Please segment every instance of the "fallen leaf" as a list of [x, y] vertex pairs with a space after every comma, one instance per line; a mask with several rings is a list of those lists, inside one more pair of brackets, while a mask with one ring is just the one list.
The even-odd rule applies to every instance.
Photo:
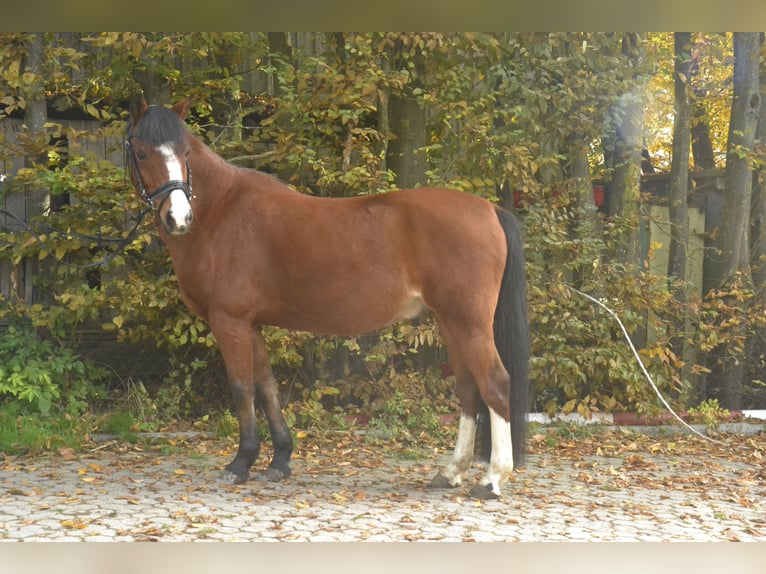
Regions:
[[29, 493], [17, 488], [11, 488], [7, 490], [8, 495], [25, 496], [30, 496], [31, 493]]
[[70, 529], [85, 529], [88, 525], [80, 519], [75, 519], [73, 520], [62, 520], [60, 523], [62, 527]]

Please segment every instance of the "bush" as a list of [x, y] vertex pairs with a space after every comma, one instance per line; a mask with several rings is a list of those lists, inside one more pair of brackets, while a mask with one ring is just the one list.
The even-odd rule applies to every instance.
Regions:
[[56, 345], [51, 341], [42, 339], [31, 329], [20, 329], [10, 325], [8, 329], [0, 338], [0, 398], [7, 400], [19, 400], [26, 404], [30, 412], [46, 415], [58, 411], [74, 415], [82, 413], [86, 408], [88, 400], [99, 395], [98, 381], [105, 379], [106, 372], [83, 359], [70, 349]]

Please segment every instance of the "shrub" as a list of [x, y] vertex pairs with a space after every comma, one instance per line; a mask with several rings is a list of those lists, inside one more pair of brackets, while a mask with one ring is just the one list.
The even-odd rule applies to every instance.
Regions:
[[26, 404], [30, 411], [46, 415], [54, 411], [60, 411], [72, 414], [80, 414], [85, 410], [88, 400], [100, 394], [97, 383], [105, 378], [106, 372], [83, 359], [70, 349], [42, 339], [32, 330], [11, 325], [0, 338], [0, 398], [19, 400]]

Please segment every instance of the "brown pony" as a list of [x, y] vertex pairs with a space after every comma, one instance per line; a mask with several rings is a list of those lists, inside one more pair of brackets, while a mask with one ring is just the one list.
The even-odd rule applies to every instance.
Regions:
[[513, 215], [471, 194], [436, 188], [404, 190], [367, 197], [319, 198], [299, 193], [269, 175], [230, 165], [189, 132], [183, 121], [190, 105], [187, 99], [170, 108], [148, 106], [142, 95], [132, 100], [126, 145], [132, 181], [142, 199], [155, 209], [159, 235], [169, 250], [183, 302], [209, 324], [222, 352], [239, 423], [239, 450], [222, 475], [223, 482], [244, 483], [260, 449], [254, 409], [257, 402], [266, 414], [275, 452], [265, 476], [273, 481], [289, 476], [292, 439], [281, 410], [261, 327], [267, 325], [331, 335], [362, 334], [428, 310], [435, 314], [456, 380], [456, 390], [462, 409], [453, 459], [432, 480], [433, 487], [457, 487], [472, 462], [478, 413], [484, 408], [484, 430], [491, 433], [491, 456], [486, 474], [470, 492], [476, 497], [496, 497], [515, 464], [522, 460], [528, 401], [528, 336], [525, 277], [520, 227]]

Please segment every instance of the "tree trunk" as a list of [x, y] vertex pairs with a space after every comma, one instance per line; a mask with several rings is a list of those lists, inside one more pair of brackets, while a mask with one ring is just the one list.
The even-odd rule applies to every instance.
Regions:
[[[712, 171], [716, 169], [716, 165], [710, 133], [709, 121], [707, 107], [705, 100], [707, 96], [707, 88], [703, 86], [694, 86], [694, 101], [692, 113], [692, 148], [694, 169], [698, 171]], [[721, 223], [721, 209], [722, 197], [720, 189], [716, 185], [707, 187], [705, 191], [705, 247], [703, 255], [703, 281], [702, 290], [705, 294], [716, 287], [712, 271], [716, 264], [715, 252], [717, 248], [716, 240]]]
[[[751, 285], [749, 242], [749, 229], [752, 181], [751, 155], [754, 147], [755, 134], [761, 104], [759, 90], [759, 64], [760, 38], [758, 33], [734, 33], [734, 92], [728, 138], [724, 196], [721, 213], [721, 226], [718, 232], [718, 250], [713, 271], [713, 281], [716, 286], [721, 287], [733, 281], [741, 282], [745, 287]], [[731, 409], [740, 408], [746, 360], [733, 344], [729, 344], [723, 354], [722, 385], [724, 407]], [[732, 305], [738, 305], [741, 318], [748, 312], [743, 302], [732, 301]]]
[[132, 70], [132, 75], [136, 82], [139, 84], [148, 103], [152, 105], [165, 105], [170, 103], [171, 96], [169, 83], [158, 68], [158, 64], [152, 59], [148, 59], [141, 63], [136, 65]]
[[[690, 129], [691, 111], [689, 92], [691, 33], [678, 31], [675, 35], [675, 45], [674, 86], [675, 90], [672, 159], [669, 187], [670, 244], [669, 249], [668, 276], [671, 280], [684, 280], [686, 276], [688, 236], [689, 232], [688, 209], [688, 170], [691, 133]], [[679, 291], [677, 295], [683, 298], [683, 291]]]
[[[613, 249], [613, 256], [627, 265], [639, 264], [640, 175], [641, 153], [642, 146], [641, 129], [643, 119], [642, 86], [637, 86], [631, 92], [624, 94], [618, 106], [614, 111], [617, 135], [614, 147], [614, 168], [612, 177], [609, 207], [609, 215], [621, 220], [623, 224]], [[640, 34], [625, 34], [623, 41], [623, 52], [636, 67], [641, 62], [643, 49]]]
[[[287, 62], [291, 62], [293, 58], [293, 51], [288, 38], [288, 33], [284, 32], [268, 32], [267, 37], [268, 45], [270, 54]], [[270, 94], [276, 98], [281, 95], [279, 85], [273, 81], [273, 76], [269, 86]]]
[[[755, 287], [766, 292], [766, 169], [761, 165], [754, 173], [751, 206], [751, 234], [750, 241], [752, 262], [751, 260], [752, 277]], [[761, 67], [760, 83], [761, 103], [755, 139], [760, 147], [758, 156], [765, 157], [766, 153], [766, 97], [763, 97], [766, 92], [766, 61]]]
[[691, 140], [694, 170], [712, 170], [716, 167], [710, 131], [707, 107], [705, 101], [704, 102], [707, 92], [704, 88], [694, 88], [693, 93], [693, 102], [691, 114]]
[[241, 101], [241, 84], [242, 72], [241, 68], [243, 59], [242, 48], [232, 44], [224, 39], [214, 56], [216, 66], [226, 71], [226, 76], [230, 82], [228, 88], [223, 94], [220, 100], [212, 100], [212, 113], [217, 125], [216, 140], [238, 143], [242, 143], [242, 129], [243, 111]]
[[[389, 125], [390, 133], [393, 138], [389, 140], [386, 156], [387, 167], [395, 173], [395, 185], [400, 188], [410, 188], [425, 184], [427, 167], [425, 149], [427, 141], [426, 122], [426, 111], [422, 100], [417, 94], [422, 88], [422, 80], [424, 73], [424, 59], [422, 53], [414, 47], [409, 59], [414, 65], [410, 70], [410, 81], [401, 92], [392, 92], [388, 99]], [[396, 42], [394, 60], [399, 60], [397, 52], [404, 48]]]
[[[380, 158], [379, 167], [380, 173], [385, 173], [388, 168], [388, 164], [386, 160], [386, 153], [389, 145], [390, 125], [389, 121], [390, 115], [389, 110], [390, 88], [384, 84], [378, 88], [376, 96], [377, 108], [377, 130], [382, 135], [381, 146], [377, 151]], [[380, 65], [381, 69], [386, 76], [390, 73], [390, 59], [386, 57], [381, 59]]]
[[[761, 166], [754, 172], [751, 207], [751, 219], [750, 240], [752, 280], [760, 301], [766, 300], [766, 170]], [[766, 377], [766, 333], [761, 331], [752, 333], [750, 344], [750, 372], [752, 379], [763, 381]], [[760, 157], [765, 157], [766, 151], [766, 91], [766, 61], [761, 65], [760, 84], [761, 102], [757, 129], [755, 137], [760, 147], [758, 153]], [[760, 39], [763, 43], [763, 34]]]
[[[573, 222], [571, 233], [573, 238], [595, 238], [600, 236], [597, 209], [593, 193], [593, 187], [588, 160], [588, 144], [582, 136], [573, 136], [570, 140], [568, 146], [569, 162], [565, 170], [570, 194], [574, 197], [577, 208], [576, 217]], [[575, 285], [579, 287], [588, 278], [588, 274], [593, 271], [593, 261], [597, 260], [602, 255], [601, 251], [594, 250], [590, 253], [584, 253], [572, 279]], [[586, 245], [591, 245], [590, 240]]]
[[721, 285], [739, 271], [749, 273], [749, 254], [748, 227], [752, 185], [751, 154], [753, 150], [760, 106], [759, 81], [759, 58], [760, 42], [758, 33], [734, 33], [734, 91], [727, 149], [725, 193], [722, 212], [721, 241], [721, 263], [718, 275], [718, 281]]
[[[669, 210], [670, 234], [669, 256], [667, 273], [671, 289], [679, 308], [683, 307], [687, 299], [686, 292], [687, 249], [689, 236], [688, 199], [688, 175], [691, 135], [691, 104], [689, 94], [689, 85], [691, 66], [691, 34], [687, 32], [676, 32], [674, 36], [674, 116], [671, 169], [668, 194]], [[683, 317], [675, 316], [672, 327], [671, 348], [676, 357], [684, 357], [685, 346], [680, 334], [686, 331]]]
[[[40, 148], [36, 155], [28, 155], [24, 161], [25, 167], [31, 168], [46, 162], [47, 158], [43, 151], [43, 146], [47, 145], [47, 139], [43, 139], [47, 120], [46, 100], [43, 82], [44, 72], [43, 68], [45, 41], [42, 33], [31, 33], [26, 35], [27, 43], [27, 52], [22, 63], [22, 67], [26, 73], [34, 77], [36, 81], [28, 85], [21, 92], [26, 102], [24, 117], [24, 123], [29, 133], [35, 140], [39, 140]], [[50, 195], [49, 190], [43, 189], [25, 189], [26, 218], [32, 218], [48, 211], [50, 204]], [[23, 286], [23, 296], [29, 305], [36, 302], [37, 296], [35, 286], [35, 278], [39, 274], [41, 265], [34, 259], [27, 259], [23, 262], [24, 268], [24, 278], [18, 284]]]

